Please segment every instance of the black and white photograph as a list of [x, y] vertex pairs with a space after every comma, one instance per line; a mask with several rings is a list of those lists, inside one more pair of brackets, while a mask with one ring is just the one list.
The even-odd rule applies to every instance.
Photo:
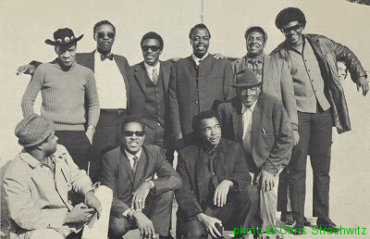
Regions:
[[319, 238], [328, 239], [370, 239], [370, 160], [370, 43], [370, 2], [366, 0], [139, 0], [82, 0], [76, 1], [36, 0], [1, 0], [0, 4], [1, 50], [0, 65], [1, 91], [0, 138], [1, 239], [214, 239], [218, 238], [267, 239]]

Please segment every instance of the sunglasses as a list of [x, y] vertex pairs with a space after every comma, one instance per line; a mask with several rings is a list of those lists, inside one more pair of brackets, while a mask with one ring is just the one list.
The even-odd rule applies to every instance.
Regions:
[[159, 48], [161, 47], [155, 46], [142, 46], [142, 50], [146, 52], [150, 49], [151, 51], [155, 52], [161, 49]]
[[127, 136], [133, 136], [135, 133], [135, 135], [140, 137], [144, 136], [145, 132], [143, 131], [124, 131], [124, 135]]
[[286, 34], [290, 32], [291, 31], [296, 31], [302, 27], [302, 24], [297, 24], [297, 25], [289, 27], [283, 28], [280, 30], [285, 34]]
[[108, 38], [114, 38], [115, 37], [115, 33], [110, 32], [106, 34], [101, 32], [100, 31], [97, 35], [97, 37], [101, 39], [104, 38], [105, 38], [106, 35]]

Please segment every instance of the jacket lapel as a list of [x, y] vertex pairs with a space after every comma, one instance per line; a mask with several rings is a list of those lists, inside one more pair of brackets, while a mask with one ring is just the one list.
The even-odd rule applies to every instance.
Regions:
[[95, 60], [94, 55], [95, 57], [95, 51], [97, 50], [95, 50], [90, 53], [88, 53], [87, 57], [85, 59], [81, 59], [82, 61], [86, 61], [82, 64], [92, 70], [94, 73]]
[[167, 64], [163, 62], [160, 62], [160, 71], [162, 71], [163, 78], [164, 84], [164, 88], [166, 97], [168, 96], [167, 92], [168, 92], [169, 79], [170, 75], [170, 64]]
[[147, 74], [146, 69], [143, 61], [140, 65], [135, 68], [135, 73], [134, 71], [135, 77], [135, 78], [138, 82], [139, 85], [144, 93], [145, 94], [146, 87], [145, 86], [145, 77], [150, 77]]
[[194, 155], [193, 158], [195, 159], [196, 175], [196, 179], [195, 183], [199, 186], [195, 185], [198, 189], [199, 199], [202, 200], [204, 196], [203, 194], [204, 190], [204, 187], [206, 187], [206, 184], [204, 176], [205, 174], [203, 169], [204, 169], [202, 162], [203, 160], [201, 156], [201, 152], [202, 148], [201, 147], [197, 147], [197, 150], [194, 151]]
[[238, 99], [231, 103], [234, 105], [232, 115], [232, 120], [234, 136], [235, 137], [234, 139], [238, 141], [242, 140], [242, 133], [243, 129], [242, 126], [241, 103]]
[[263, 99], [263, 95], [260, 94], [260, 97], [259, 97], [252, 115], [252, 149], [254, 149], [253, 145], [257, 138], [259, 133], [261, 122], [261, 110]]
[[127, 73], [125, 68], [125, 64], [123, 60], [123, 59], [120, 58], [113, 54], [113, 57], [116, 63], [116, 64], [120, 71], [123, 77], [126, 87], [126, 89], [128, 88], [129, 84], [128, 85], [129, 81], [128, 83]]
[[140, 158], [137, 164], [136, 170], [134, 176], [133, 187], [134, 191], [139, 185], [142, 181], [144, 173], [145, 167], [147, 165], [146, 161], [147, 161], [146, 153], [143, 148]]
[[121, 149], [121, 163], [123, 164], [126, 171], [129, 176], [129, 178], [131, 182], [132, 184], [134, 180], [134, 177], [133, 172], [128, 159], [123, 149]]

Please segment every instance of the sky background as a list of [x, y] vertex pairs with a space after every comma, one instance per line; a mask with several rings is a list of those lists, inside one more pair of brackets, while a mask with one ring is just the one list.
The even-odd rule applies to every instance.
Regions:
[[[23, 0], [0, 0], [0, 53], [0, 79], [1, 83], [0, 94], [1, 103], [0, 124], [0, 167], [8, 163], [21, 149], [14, 134], [15, 125], [22, 117], [20, 105], [21, 98], [30, 78], [28, 75], [15, 76], [16, 67], [34, 60], [49, 61], [55, 58], [53, 47], [45, 44], [44, 39], [52, 39], [53, 32], [58, 28], [67, 27], [74, 29], [75, 35], [84, 34], [84, 38], [78, 44], [78, 52], [89, 52], [95, 49], [95, 43], [93, 39], [93, 24], [106, 18], [116, 25], [117, 35], [113, 53], [125, 55], [132, 66], [142, 60], [139, 42], [143, 34], [149, 31], [156, 31], [163, 36], [165, 44], [164, 50], [161, 56], [163, 60], [174, 57], [185, 57], [191, 54], [188, 33], [191, 27], [200, 22], [201, 8], [201, 0], [119, 0], [102, 1], [82, 0], [76, 1], [66, 0], [62, 1], [48, 0], [29, 1]], [[370, 6], [354, 4], [343, 0], [309, 0], [303, 1], [263, 0], [204, 0], [203, 10], [204, 22], [209, 28], [212, 35], [209, 52], [220, 53], [227, 56], [239, 57], [245, 54], [245, 46], [244, 33], [247, 27], [255, 25], [263, 26], [269, 36], [266, 48], [268, 54], [284, 37], [274, 25], [276, 14], [285, 7], [293, 6], [301, 8], [306, 15], [307, 23], [305, 32], [323, 34], [351, 48], [362, 62], [365, 69], [370, 69]], [[331, 213], [335, 222], [351, 226], [370, 226], [369, 174], [370, 158], [370, 96], [364, 97], [356, 92], [355, 85], [348, 79], [344, 85], [352, 123], [352, 131], [342, 135], [335, 135], [332, 149], [331, 186]], [[311, 205], [310, 182], [308, 182], [307, 207], [307, 215], [311, 214]], [[35, 110], [39, 109], [40, 102], [36, 102]]]

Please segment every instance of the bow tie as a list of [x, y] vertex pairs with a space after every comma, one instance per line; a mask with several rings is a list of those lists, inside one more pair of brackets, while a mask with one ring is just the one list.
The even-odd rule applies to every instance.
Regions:
[[107, 59], [112, 60], [113, 60], [113, 54], [112, 53], [108, 55], [105, 55], [101, 54], [101, 60], [103, 61]]

